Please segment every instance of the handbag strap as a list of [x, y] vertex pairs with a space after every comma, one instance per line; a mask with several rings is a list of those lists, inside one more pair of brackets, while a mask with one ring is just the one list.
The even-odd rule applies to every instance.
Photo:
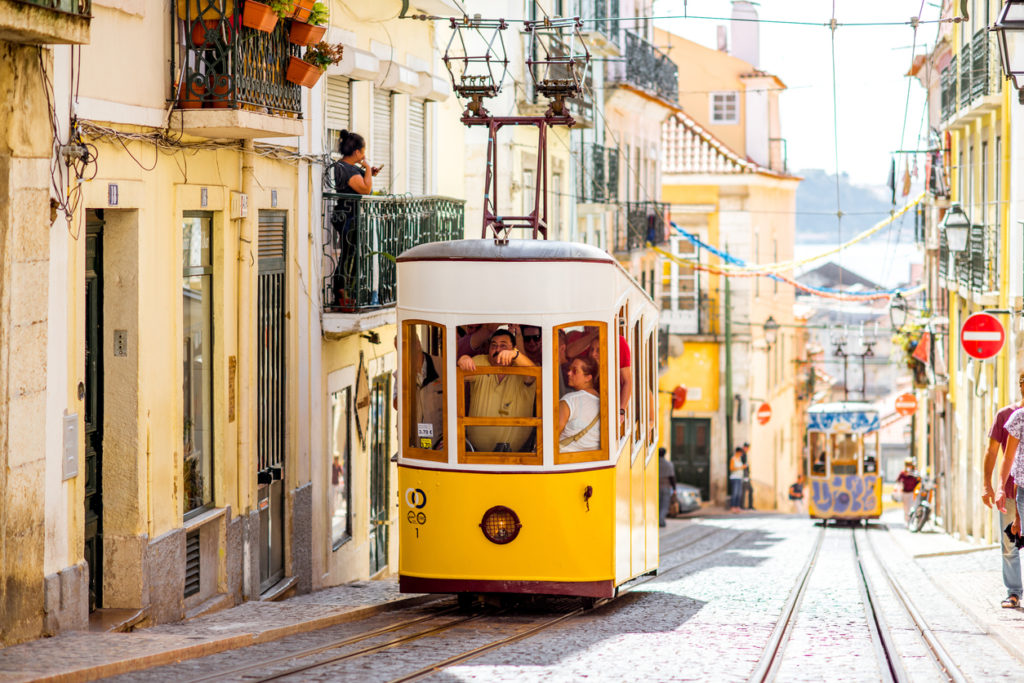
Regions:
[[594, 419], [585, 427], [574, 435], [564, 438], [559, 441], [560, 446], [564, 447], [576, 442], [589, 432], [598, 422], [600, 418], [600, 412], [598, 412]]

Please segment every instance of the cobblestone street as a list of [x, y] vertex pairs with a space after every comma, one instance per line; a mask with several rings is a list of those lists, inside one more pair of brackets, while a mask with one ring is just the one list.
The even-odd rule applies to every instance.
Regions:
[[279, 678], [286, 680], [582, 680], [818, 680], [861, 681], [1018, 680], [1024, 639], [1024, 612], [999, 608], [1002, 593], [999, 550], [966, 545], [938, 532], [909, 534], [892, 512], [871, 527], [823, 527], [793, 516], [750, 514], [671, 520], [661, 536], [662, 554], [660, 574], [596, 609], [584, 610], [573, 600], [549, 600], [460, 611], [449, 596], [401, 597], [391, 581], [362, 582], [276, 603], [252, 603], [188, 622], [121, 634], [75, 633], [0, 650], [0, 680], [86, 680], [107, 677], [120, 681], [244, 680]]

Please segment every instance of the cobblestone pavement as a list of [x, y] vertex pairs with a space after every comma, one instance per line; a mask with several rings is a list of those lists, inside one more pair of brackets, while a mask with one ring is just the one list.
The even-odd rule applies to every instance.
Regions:
[[[428, 676], [427, 680], [462, 681], [692, 680], [746, 681], [757, 667], [819, 535], [820, 527], [796, 516], [744, 514], [671, 520], [661, 536], [661, 573], [612, 603], [562, 622], [553, 627]], [[0, 681], [28, 680], [70, 673], [68, 662], [78, 663], [78, 680], [122, 673], [118, 681], [252, 680], [252, 673], [226, 675], [221, 672], [277, 657], [286, 658], [261, 670], [262, 677], [295, 667], [291, 654], [361, 636], [359, 640], [331, 650], [332, 656], [351, 655], [375, 646], [373, 654], [353, 657], [282, 680], [388, 680], [509, 635], [565, 612], [572, 602], [555, 600], [471, 619], [450, 609], [455, 603], [448, 596], [383, 612], [378, 606], [399, 606], [394, 581], [374, 581], [331, 589], [277, 603], [251, 603], [201, 619], [128, 634], [73, 634], [0, 650]], [[868, 529], [829, 528], [788, 639], [784, 643], [776, 680], [876, 681], [883, 677], [864, 602], [863, 581], [853, 558], [854, 536], [880, 618], [909, 681], [948, 681], [889, 583], [884, 565], [969, 681], [1024, 679], [1024, 611], [1002, 610], [999, 550], [979, 550], [938, 533], [907, 534], [898, 516]], [[382, 631], [412, 618], [425, 620], [404, 630]], [[423, 632], [420, 637], [388, 647], [395, 638]], [[137, 657], [147, 658], [148, 670], [138, 671]]]

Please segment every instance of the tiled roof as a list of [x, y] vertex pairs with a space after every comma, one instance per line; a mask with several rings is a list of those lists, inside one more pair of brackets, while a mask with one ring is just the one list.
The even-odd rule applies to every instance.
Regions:
[[681, 112], [675, 114], [665, 121], [662, 127], [663, 173], [767, 173], [773, 175], [779, 175], [775, 171], [761, 166], [743, 157], [729, 148], [705, 130], [690, 117]]

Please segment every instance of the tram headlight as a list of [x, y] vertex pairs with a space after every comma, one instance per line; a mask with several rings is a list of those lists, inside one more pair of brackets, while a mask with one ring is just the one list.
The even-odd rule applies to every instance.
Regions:
[[516, 513], [508, 507], [502, 506], [494, 506], [485, 512], [479, 526], [488, 540], [496, 544], [507, 544], [516, 538], [522, 526]]

